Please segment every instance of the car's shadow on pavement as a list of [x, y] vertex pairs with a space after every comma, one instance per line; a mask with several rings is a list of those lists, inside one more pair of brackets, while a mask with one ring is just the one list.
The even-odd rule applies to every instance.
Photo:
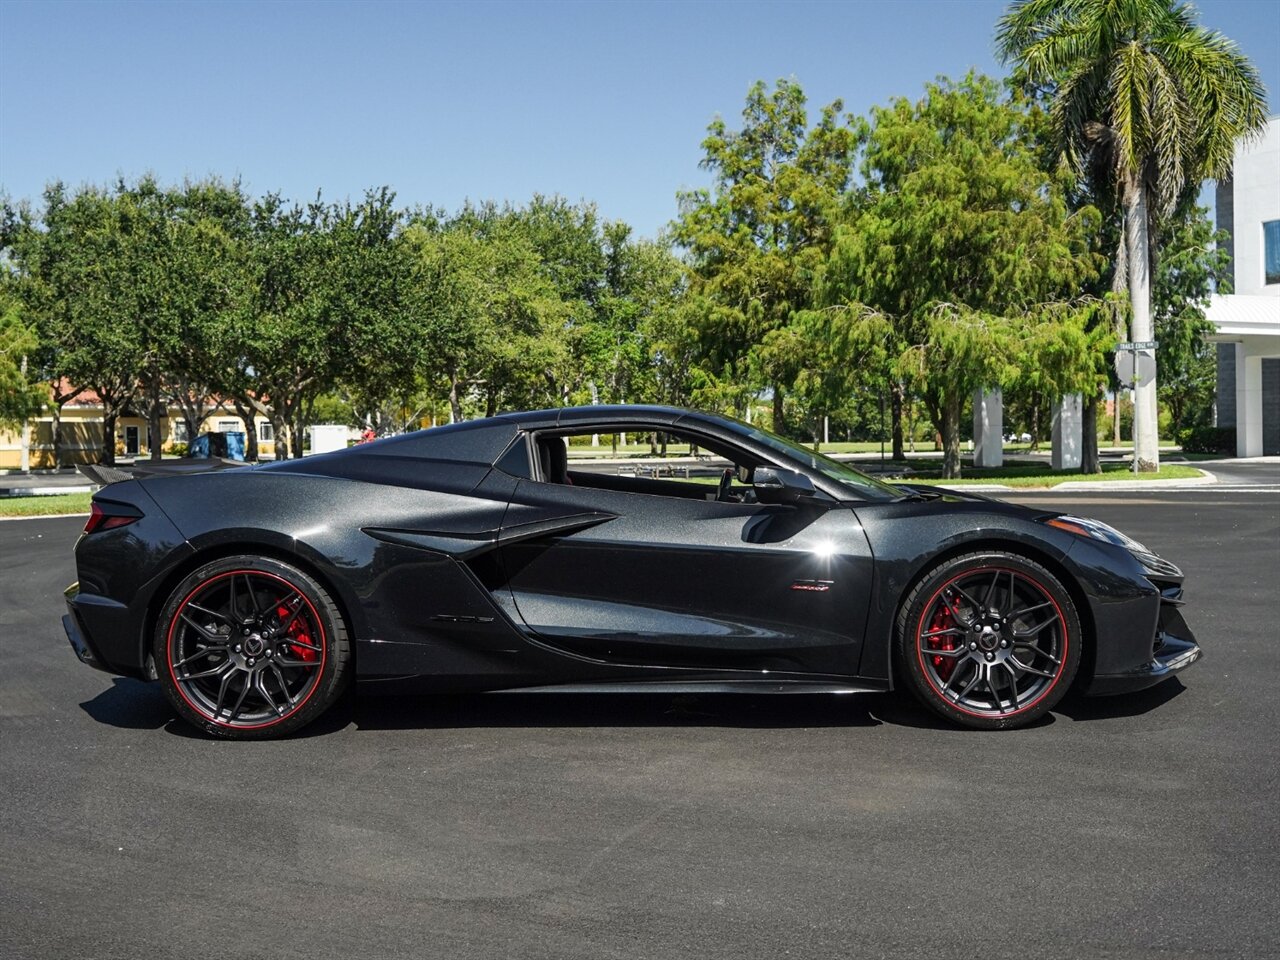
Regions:
[[[418, 696], [345, 696], [331, 710], [294, 736], [301, 738], [321, 737], [352, 729], [368, 731], [486, 727], [680, 727], [773, 728], [875, 727], [883, 724], [958, 733], [973, 733], [951, 725], [920, 706], [905, 692], [845, 695], [817, 694], [764, 695], [746, 694], [482, 694]], [[109, 688], [80, 706], [94, 721], [120, 729], [164, 730], [177, 736], [204, 738], [204, 734], [178, 718], [158, 684], [116, 677]], [[1176, 678], [1149, 689], [1121, 697], [1089, 698], [1071, 694], [1050, 713], [1028, 726], [1030, 730], [1054, 724], [1056, 714], [1076, 722], [1137, 716], [1159, 708], [1186, 690]]]
[[106, 725], [127, 729], [150, 730], [158, 729], [177, 719], [175, 712], [165, 697], [158, 683], [148, 682], [130, 678], [113, 677], [109, 687], [90, 700], [84, 702], [79, 705], [93, 720]]
[[1182, 694], [1187, 689], [1176, 676], [1147, 689], [1128, 694], [1100, 697], [1085, 697], [1073, 691], [1055, 708], [1055, 712], [1073, 721], [1084, 721], [1121, 718], [1138, 716], [1160, 708]]
[[534, 694], [508, 693], [419, 697], [364, 697], [345, 707], [351, 721], [361, 730], [381, 730], [489, 727], [703, 727], [778, 728], [828, 727], [868, 727], [880, 724], [866, 696], [714, 694]]

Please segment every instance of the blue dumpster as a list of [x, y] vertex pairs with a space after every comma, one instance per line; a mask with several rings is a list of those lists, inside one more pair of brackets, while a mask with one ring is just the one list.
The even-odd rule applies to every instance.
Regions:
[[245, 461], [246, 436], [245, 432], [237, 431], [231, 431], [223, 434], [226, 439], [226, 451], [224, 455], [226, 458], [238, 461]]

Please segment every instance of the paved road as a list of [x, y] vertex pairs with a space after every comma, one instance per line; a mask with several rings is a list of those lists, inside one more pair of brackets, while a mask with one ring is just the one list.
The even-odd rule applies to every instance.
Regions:
[[1280, 457], [1268, 457], [1253, 460], [1237, 461], [1229, 459], [1202, 462], [1192, 465], [1203, 467], [1215, 476], [1220, 484], [1241, 485], [1263, 487], [1280, 487]]
[[1191, 620], [1208, 657], [1179, 681], [1127, 699], [1070, 703], [1037, 728], [991, 736], [940, 728], [918, 709], [889, 697], [504, 697], [354, 703], [311, 735], [282, 743], [238, 744], [202, 740], [176, 721], [156, 688], [87, 670], [74, 661], [58, 626], [60, 588], [73, 577], [69, 551], [80, 520], [0, 522], [0, 957], [351, 957], [809, 958], [1274, 957], [1280, 926], [1274, 905], [1280, 838], [1275, 828], [1280, 669], [1275, 601], [1280, 557], [1279, 498], [1202, 489], [1178, 494], [1026, 496], [1112, 521], [1186, 567]]

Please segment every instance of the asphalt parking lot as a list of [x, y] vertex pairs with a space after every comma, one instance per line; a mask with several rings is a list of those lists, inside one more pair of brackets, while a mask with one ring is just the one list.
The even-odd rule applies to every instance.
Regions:
[[60, 630], [61, 589], [75, 577], [70, 551], [82, 519], [0, 522], [0, 957], [578, 957], [582, 958], [979, 957], [1275, 957], [1280, 834], [1276, 827], [1280, 706], [1280, 495], [1202, 488], [1177, 492], [1020, 494], [1115, 524], [1185, 568], [1189, 619], [1207, 655], [1181, 679], [1124, 699], [1070, 701], [1037, 728], [981, 735], [941, 727], [912, 705], [892, 697], [537, 697], [520, 695], [348, 703], [311, 733], [288, 741], [246, 744], [207, 741], [176, 720], [158, 688], [97, 673], [77, 664]]

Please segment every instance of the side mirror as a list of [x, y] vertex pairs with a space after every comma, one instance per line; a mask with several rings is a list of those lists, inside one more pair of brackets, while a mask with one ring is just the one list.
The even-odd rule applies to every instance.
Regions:
[[755, 468], [753, 476], [753, 487], [760, 502], [785, 503], [793, 503], [799, 500], [815, 496], [816, 491], [810, 479], [801, 473], [784, 468], [768, 466], [760, 466]]

